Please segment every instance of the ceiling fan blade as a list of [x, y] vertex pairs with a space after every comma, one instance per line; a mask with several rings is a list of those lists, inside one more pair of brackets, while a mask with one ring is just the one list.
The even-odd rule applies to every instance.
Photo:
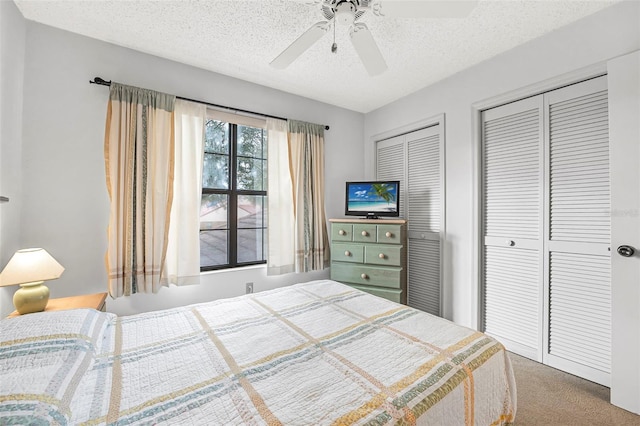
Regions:
[[377, 75], [383, 72], [387, 69], [387, 65], [372, 35], [367, 26], [363, 23], [358, 22], [353, 25], [350, 32], [351, 41], [355, 49], [369, 74], [373, 76]]
[[275, 68], [283, 69], [288, 66], [321, 38], [328, 30], [330, 26], [330, 21], [322, 21], [315, 24], [299, 37], [269, 64]]
[[478, 0], [384, 0], [380, 0], [373, 4], [372, 9], [374, 14], [381, 16], [397, 18], [462, 18], [468, 16], [477, 5]]

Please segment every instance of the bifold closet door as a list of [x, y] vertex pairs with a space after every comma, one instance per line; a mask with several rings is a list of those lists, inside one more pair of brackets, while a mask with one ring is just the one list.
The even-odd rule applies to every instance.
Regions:
[[542, 96], [537, 96], [482, 112], [483, 228], [484, 232], [482, 260], [483, 274], [483, 328], [486, 333], [499, 339], [509, 350], [538, 361], [542, 361], [542, 268], [543, 174], [543, 103]]
[[444, 185], [442, 135], [440, 124], [376, 143], [376, 173], [377, 179], [401, 180], [401, 213], [408, 221], [408, 305], [435, 315], [441, 316], [441, 272], [442, 232], [444, 225], [444, 196], [443, 189]]
[[611, 354], [611, 219], [607, 77], [600, 77], [483, 112], [483, 219], [484, 237], [483, 264], [484, 331], [502, 341], [509, 350], [607, 386], [610, 386]]
[[399, 136], [382, 141], [376, 143], [376, 179], [381, 180], [395, 180], [400, 181], [400, 210], [399, 214], [401, 218], [407, 218], [406, 213], [406, 196], [407, 192], [406, 181], [406, 147], [404, 141], [404, 136]]
[[549, 164], [547, 180], [549, 188], [548, 229], [545, 251], [545, 273], [546, 326], [544, 363], [607, 386], [610, 386], [611, 344], [611, 255], [610, 250], [611, 224], [608, 105], [606, 76], [550, 92], [545, 95], [545, 115], [548, 119], [546, 132]]

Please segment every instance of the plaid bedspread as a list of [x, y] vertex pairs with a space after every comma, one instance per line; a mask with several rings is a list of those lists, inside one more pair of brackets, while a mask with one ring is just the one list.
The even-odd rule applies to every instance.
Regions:
[[156, 312], [123, 317], [88, 309], [32, 314], [0, 321], [0, 424], [55, 424], [92, 425], [96, 424], [293, 425], [384, 425], [388, 424], [471, 425], [510, 424], [515, 416], [515, 384], [509, 360], [502, 345], [486, 335], [413, 309], [387, 301], [332, 281], [316, 281], [256, 294]]

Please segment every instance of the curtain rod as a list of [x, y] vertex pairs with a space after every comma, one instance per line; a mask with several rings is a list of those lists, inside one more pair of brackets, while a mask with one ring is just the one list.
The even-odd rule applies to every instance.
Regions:
[[[177, 99], [203, 104], [214, 107], [242, 113], [252, 114], [264, 117], [277, 119], [282, 120], [289, 120], [286, 118], [276, 116], [247, 110], [229, 107], [198, 100], [193, 99], [179, 96], [176, 96]], [[89, 81], [90, 84], [94, 84], [106, 86], [111, 86], [111, 81], [107, 81], [99, 77], [95, 77], [94, 80]], [[331, 126], [325, 125], [325, 130], [329, 130]]]

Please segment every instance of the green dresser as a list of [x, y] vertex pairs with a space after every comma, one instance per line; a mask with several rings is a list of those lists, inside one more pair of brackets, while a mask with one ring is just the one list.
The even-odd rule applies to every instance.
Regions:
[[407, 244], [406, 221], [398, 219], [390, 220], [347, 219], [330, 219], [331, 225], [331, 279], [341, 282], [370, 293], [406, 305], [407, 295]]

